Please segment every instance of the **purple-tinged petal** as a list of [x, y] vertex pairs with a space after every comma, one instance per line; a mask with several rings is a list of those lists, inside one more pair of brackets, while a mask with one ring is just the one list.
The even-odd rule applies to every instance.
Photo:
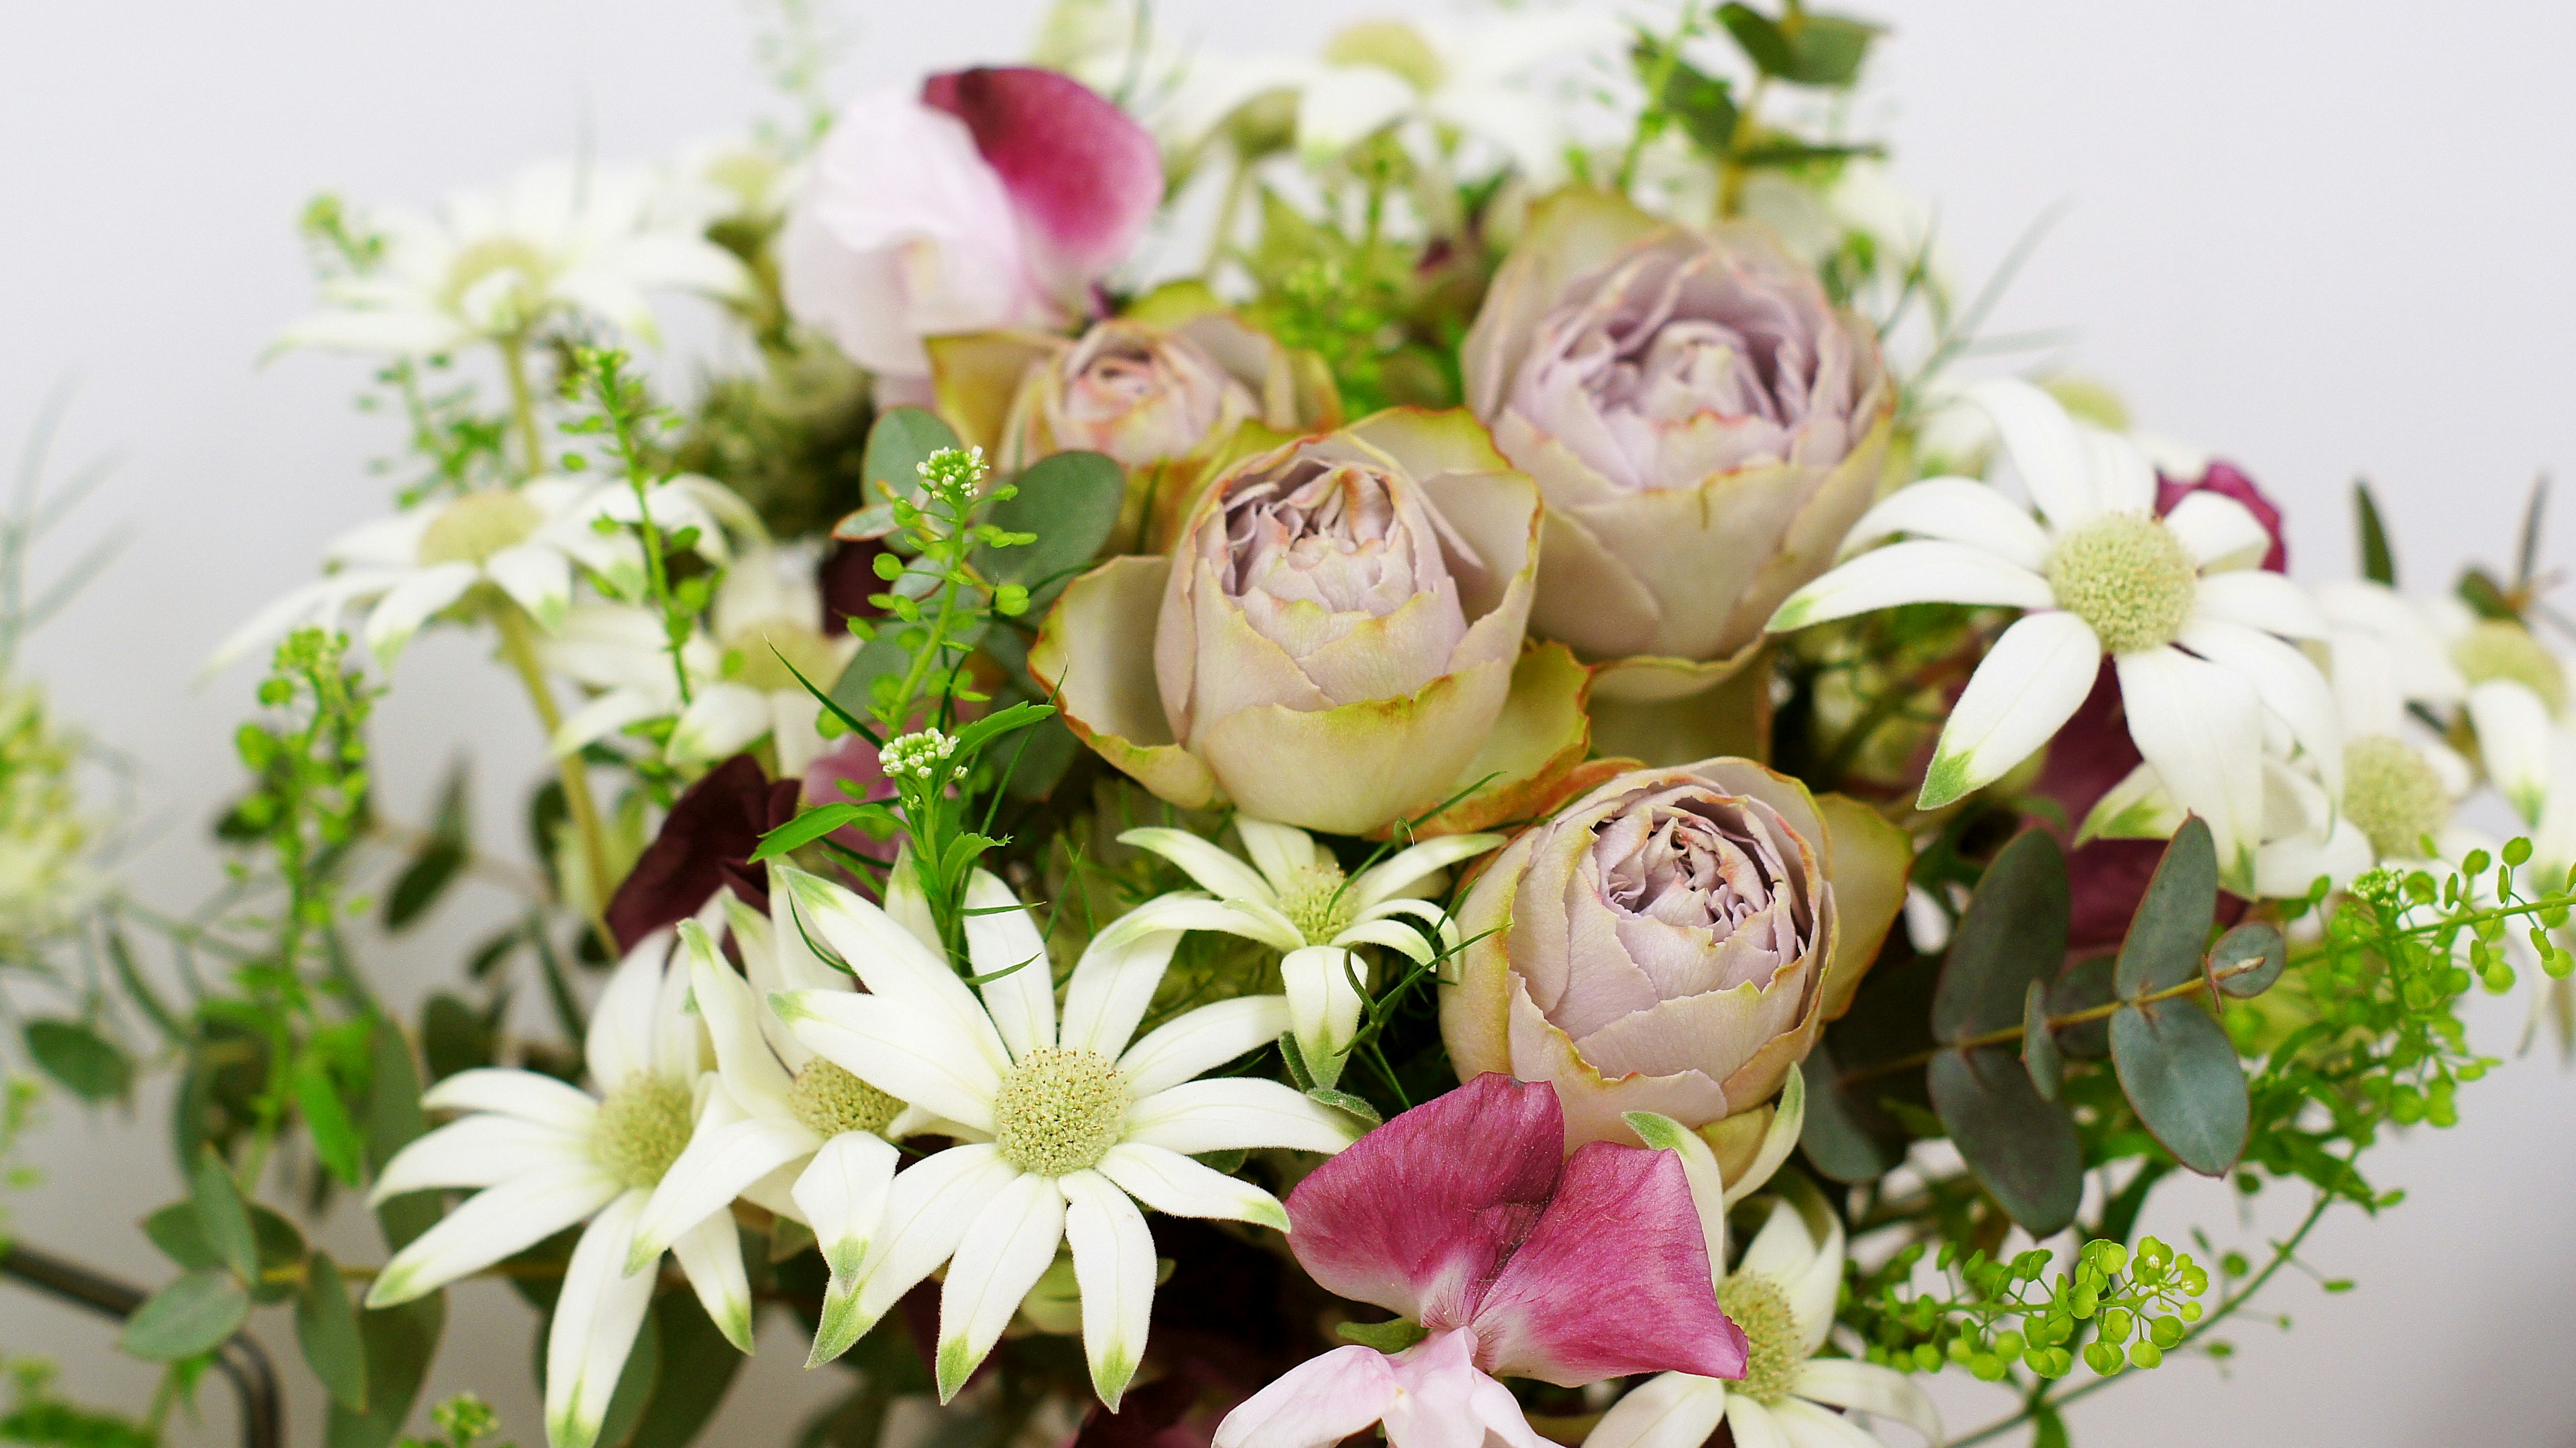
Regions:
[[1508, 1388], [1477, 1370], [1472, 1361], [1477, 1342], [1472, 1331], [1437, 1334], [1392, 1359], [1399, 1396], [1383, 1413], [1389, 1448], [1484, 1448], [1494, 1436], [1515, 1448], [1544, 1448]]
[[1059, 292], [1077, 289], [1101, 277], [1128, 256], [1163, 197], [1163, 175], [1158, 149], [1151, 136], [1115, 105], [1070, 77], [1041, 68], [978, 68], [932, 76], [923, 84], [923, 104], [955, 116], [968, 127], [979, 153], [1002, 179], [1042, 280]]
[[[1398, 1116], [1313, 1171], [1288, 1198], [1291, 1249], [1316, 1282], [1340, 1296], [1378, 1305], [1437, 1330], [1464, 1326], [1476, 1310], [1477, 1296], [1544, 1209], [1561, 1171], [1562, 1113], [1553, 1089], [1488, 1072], [1456, 1090]], [[1701, 1289], [1708, 1291], [1708, 1271], [1703, 1261]]]
[[2170, 513], [2189, 493], [2206, 490], [2231, 499], [2245, 506], [2268, 533], [2271, 542], [2259, 564], [2263, 569], [2277, 573], [2286, 572], [2283, 518], [2280, 508], [2242, 471], [2227, 462], [2211, 460], [2197, 481], [2185, 481], [2163, 476], [2158, 477], [2157, 514]]
[[1575, 1387], [1611, 1376], [1680, 1370], [1703, 1377], [1741, 1378], [1746, 1368], [1747, 1339], [1717, 1306], [1704, 1237], [1681, 1163], [1671, 1154], [1593, 1141], [1567, 1161], [1555, 1198], [1484, 1294], [1474, 1317], [1481, 1366], [1491, 1372]]
[[797, 812], [797, 781], [769, 781], [755, 758], [743, 753], [728, 759], [683, 791], [664, 820], [659, 832], [605, 906], [605, 919], [622, 950], [629, 950], [647, 935], [695, 915], [720, 888], [731, 886], [737, 898], [757, 911], [767, 910], [766, 872], [747, 863], [762, 833], [788, 821]]
[[1235, 1408], [1219, 1425], [1212, 1448], [1325, 1448], [1381, 1420], [1400, 1394], [1396, 1373], [1388, 1358], [1374, 1349], [1353, 1345], [1334, 1349], [1299, 1365]]

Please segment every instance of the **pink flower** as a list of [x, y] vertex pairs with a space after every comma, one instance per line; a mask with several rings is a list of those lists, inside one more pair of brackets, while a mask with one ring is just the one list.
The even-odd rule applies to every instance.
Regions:
[[1114, 105], [1067, 77], [1041, 69], [977, 69], [929, 78], [918, 97], [894, 87], [867, 94], [843, 112], [822, 144], [778, 242], [784, 297], [796, 319], [824, 333], [852, 359], [880, 375], [923, 380], [931, 370], [921, 339], [933, 335], [1059, 324], [1088, 305], [1087, 288], [1124, 258], [1162, 198], [1161, 167], [1152, 139]]
[[1572, 1387], [1615, 1376], [1668, 1370], [1739, 1379], [1746, 1369], [1746, 1337], [1716, 1306], [1705, 1239], [1678, 1156], [1597, 1141], [1564, 1158], [1562, 1113], [1553, 1090], [1490, 1073], [1387, 1124], [1316, 1170], [1289, 1197], [1290, 1246], [1311, 1276], [1330, 1291], [1393, 1311], [1429, 1332], [1421, 1342], [1393, 1356], [1354, 1344], [1307, 1361], [1242, 1404], [1218, 1427], [1215, 1448], [1320, 1448], [1381, 1421], [1394, 1448], [1478, 1448], [1495, 1437], [1524, 1448], [1540, 1444], [1498, 1376], [1511, 1375]]

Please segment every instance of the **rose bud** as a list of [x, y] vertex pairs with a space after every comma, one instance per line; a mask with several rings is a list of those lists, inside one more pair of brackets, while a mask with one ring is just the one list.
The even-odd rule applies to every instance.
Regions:
[[1599, 192], [1564, 191], [1542, 203], [1494, 283], [1461, 351], [1467, 401], [1505, 454], [1539, 483], [1547, 517], [1533, 631], [1571, 644], [1586, 661], [1620, 661], [1596, 682], [1596, 697], [1609, 703], [1672, 700], [1722, 683], [1752, 657], [1772, 609], [1826, 567], [1851, 524], [1874, 498], [1894, 396], [1868, 324], [1831, 304], [1817, 279], [1756, 228], [1732, 228], [1713, 236], [1670, 226]]
[[1734, 1175], [1769, 1125], [1766, 1107], [1811, 1048], [1825, 1023], [1843, 1013], [1900, 906], [1912, 854], [1906, 837], [1872, 810], [1840, 795], [1812, 796], [1801, 783], [1745, 760], [1722, 758], [1619, 775], [1516, 838], [1475, 881], [1456, 916], [1466, 940], [1457, 983], [1441, 987], [1442, 1035], [1462, 1081], [1491, 1070], [1553, 1084], [1564, 1107], [1568, 1147], [1594, 1140], [1636, 1142], [1621, 1113], [1650, 1110], [1702, 1132]]
[[[1068, 725], [1105, 758], [1169, 801], [1192, 809], [1228, 801], [1259, 818], [1332, 833], [1363, 834], [1416, 815], [1483, 781], [1437, 828], [1464, 830], [1520, 810], [1581, 759], [1586, 741], [1580, 707], [1582, 671], [1563, 650], [1521, 651], [1536, 566], [1537, 494], [1465, 414], [1397, 410], [1247, 459], [1213, 480], [1187, 517], [1171, 557], [1117, 558], [1072, 583], [1051, 612], [1029, 659], [1032, 673], [1056, 693]], [[1514, 727], [1496, 730], [1510, 704]]]

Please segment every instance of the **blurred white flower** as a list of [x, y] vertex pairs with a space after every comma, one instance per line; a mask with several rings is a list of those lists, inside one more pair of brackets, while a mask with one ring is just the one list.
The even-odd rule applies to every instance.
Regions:
[[383, 239], [382, 257], [359, 273], [325, 282], [325, 309], [290, 328], [280, 340], [284, 346], [405, 355], [441, 354], [481, 341], [513, 342], [564, 313], [582, 313], [650, 343], [660, 336], [648, 294], [667, 289], [733, 296], [748, 279], [737, 257], [704, 239], [701, 220], [663, 206], [664, 190], [653, 172], [639, 168], [573, 166], [557, 163], [528, 170], [497, 191], [460, 193], [432, 213], [390, 206], [368, 216], [366, 229]]

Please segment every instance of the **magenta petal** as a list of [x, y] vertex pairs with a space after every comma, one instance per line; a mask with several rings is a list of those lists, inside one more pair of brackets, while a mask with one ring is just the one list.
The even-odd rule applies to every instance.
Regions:
[[1673, 1154], [1598, 1141], [1584, 1146], [1567, 1162], [1554, 1200], [1484, 1295], [1473, 1321], [1480, 1365], [1487, 1371], [1573, 1387], [1617, 1375], [1671, 1371], [1732, 1380], [1745, 1372], [1747, 1344], [1743, 1331], [1718, 1308], [1703, 1235], [1679, 1158]]
[[1317, 1283], [1344, 1297], [1376, 1304], [1437, 1330], [1465, 1325], [1475, 1310], [1476, 1295], [1544, 1208], [1561, 1170], [1562, 1111], [1552, 1086], [1522, 1084], [1500, 1073], [1488, 1074], [1397, 1117], [1313, 1171], [1289, 1196], [1290, 1247]]
[[1400, 1395], [1396, 1373], [1388, 1358], [1373, 1349], [1355, 1345], [1335, 1349], [1302, 1363], [1233, 1409], [1217, 1428], [1212, 1448], [1325, 1448], [1379, 1421]]
[[1003, 180], [1043, 280], [1060, 292], [1080, 288], [1101, 277], [1128, 255], [1163, 198], [1163, 174], [1157, 146], [1151, 136], [1116, 106], [1069, 76], [1033, 67], [980, 68], [931, 76], [923, 85], [923, 103], [958, 117], [968, 128], [981, 155]]
[[2272, 540], [2259, 566], [2272, 572], [2287, 572], [2282, 510], [2241, 470], [2226, 462], [2214, 460], [2208, 463], [2198, 481], [2179, 481], [2159, 475], [2157, 513], [2169, 513], [2186, 496], [2195, 491], [2212, 491], [2245, 505]]

